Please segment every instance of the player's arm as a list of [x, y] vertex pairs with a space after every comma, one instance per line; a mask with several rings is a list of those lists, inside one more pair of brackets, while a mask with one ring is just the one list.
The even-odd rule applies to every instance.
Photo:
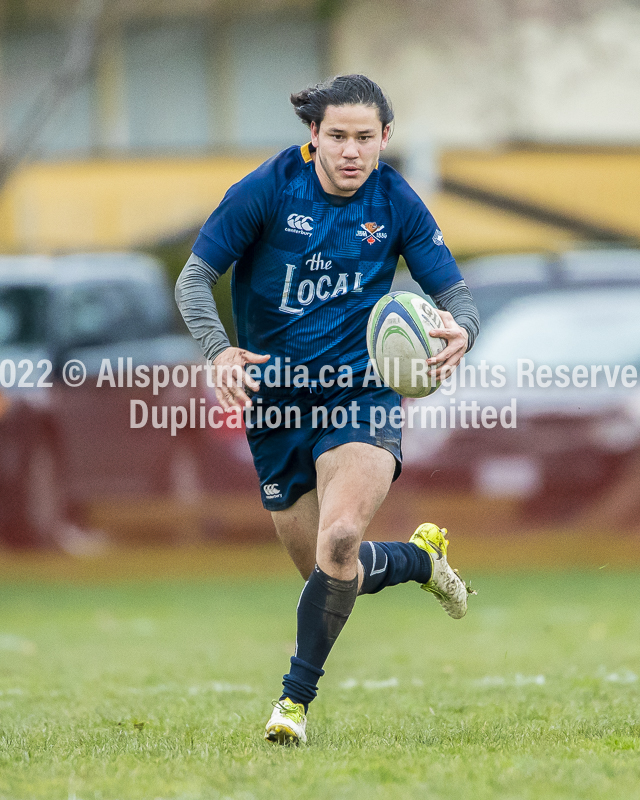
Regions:
[[479, 331], [479, 313], [470, 291], [462, 279], [445, 290], [432, 294], [444, 324], [444, 330], [431, 331], [431, 335], [443, 338], [447, 341], [447, 346], [436, 356], [426, 361], [432, 367], [436, 367], [436, 377], [440, 380], [447, 377], [454, 370], [466, 353], [472, 348]]
[[[178, 307], [192, 336], [198, 341], [207, 360], [213, 364], [216, 397], [224, 410], [252, 404], [245, 390], [245, 386], [256, 392], [260, 385], [245, 372], [246, 365], [252, 363], [263, 363], [269, 359], [269, 355], [258, 355], [237, 347], [232, 347], [220, 318], [212, 291], [221, 273], [200, 257], [192, 253], [181, 273], [176, 284], [175, 295]], [[228, 268], [227, 256], [221, 254], [221, 272]]]
[[[479, 314], [471, 293], [462, 278], [455, 261], [448, 251], [443, 250], [444, 245], [439, 245], [437, 250], [432, 253], [432, 261], [422, 257], [416, 266], [415, 256], [411, 261], [407, 258], [411, 274], [423, 290], [432, 297], [435, 302], [445, 328], [431, 334], [447, 341], [447, 346], [435, 356], [427, 360], [427, 364], [434, 370], [436, 378], [440, 381], [450, 375], [473, 345], [479, 332]], [[435, 266], [425, 269], [424, 265], [431, 263]]]
[[245, 368], [249, 363], [265, 363], [269, 355], [259, 355], [231, 345], [219, 317], [212, 290], [218, 280], [261, 234], [267, 210], [272, 204], [274, 189], [269, 161], [262, 165], [229, 189], [222, 201], [204, 224], [193, 246], [193, 251], [176, 284], [176, 300], [181, 313], [191, 333], [199, 343], [205, 356], [214, 366], [215, 391], [218, 401], [225, 410], [252, 404], [244, 388], [258, 390], [258, 383], [247, 375]]
[[402, 227], [399, 243], [399, 251], [404, 257], [412, 276], [424, 291], [434, 298], [444, 325], [437, 335], [447, 340], [447, 346], [436, 356], [426, 362], [435, 369], [438, 380], [451, 373], [474, 343], [479, 330], [479, 316], [471, 294], [465, 284], [452, 254], [446, 245], [443, 236], [434, 219], [422, 200], [398, 173], [390, 173], [389, 188], [390, 196], [402, 222]]

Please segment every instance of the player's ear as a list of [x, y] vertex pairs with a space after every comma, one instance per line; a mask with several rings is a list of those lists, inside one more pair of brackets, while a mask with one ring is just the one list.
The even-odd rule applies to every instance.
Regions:
[[318, 148], [319, 134], [319, 127], [320, 126], [316, 125], [315, 121], [311, 121], [310, 126], [311, 138], [311, 142], [314, 148]]
[[391, 126], [387, 125], [383, 130], [382, 139], [380, 147], [381, 151], [387, 148], [389, 140]]

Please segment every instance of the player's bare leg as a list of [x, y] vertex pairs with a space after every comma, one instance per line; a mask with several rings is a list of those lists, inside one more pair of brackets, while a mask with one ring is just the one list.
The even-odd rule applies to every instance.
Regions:
[[[355, 551], [356, 566], [359, 546], [367, 526], [386, 495], [392, 480], [395, 463], [393, 456], [386, 450], [364, 443], [349, 443], [332, 449], [321, 455], [316, 462], [318, 473], [318, 489], [305, 494], [288, 509], [271, 513], [277, 534], [304, 579], [308, 579], [316, 563], [333, 577], [339, 577], [332, 565], [332, 553], [339, 539], [351, 538], [351, 549]], [[317, 545], [320, 525], [319, 492], [322, 492], [324, 512], [322, 530], [322, 545]]]
[[305, 581], [310, 577], [316, 562], [316, 553], [319, 518], [318, 496], [316, 488], [301, 497], [290, 507], [284, 511], [271, 512], [278, 537]]
[[[271, 512], [278, 537], [305, 581], [309, 578], [316, 562], [316, 555], [319, 521], [318, 491], [314, 489], [304, 495], [289, 508], [283, 511]], [[364, 570], [360, 559], [357, 564], [359, 581], [358, 587], [360, 590], [364, 577]]]
[[318, 496], [320, 511], [316, 559], [319, 568], [332, 577], [342, 580], [352, 579], [356, 575], [360, 545], [367, 527], [389, 491], [395, 468], [395, 459], [391, 453], [379, 447], [361, 442], [353, 442], [339, 446], [320, 455], [316, 462], [318, 481]]

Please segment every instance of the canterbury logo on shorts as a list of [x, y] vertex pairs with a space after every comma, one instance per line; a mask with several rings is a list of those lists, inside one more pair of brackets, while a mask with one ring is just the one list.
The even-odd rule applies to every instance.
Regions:
[[277, 483], [273, 483], [271, 484], [267, 484], [263, 486], [263, 490], [267, 498], [274, 499], [282, 496], [281, 492]]

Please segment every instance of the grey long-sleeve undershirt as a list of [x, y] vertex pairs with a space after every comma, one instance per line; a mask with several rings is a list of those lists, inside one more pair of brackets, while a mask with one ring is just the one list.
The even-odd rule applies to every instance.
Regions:
[[[178, 307], [190, 332], [198, 342], [207, 360], [211, 361], [231, 345], [220, 319], [211, 289], [220, 277], [219, 273], [198, 256], [192, 253], [181, 273], [176, 284], [175, 296]], [[432, 296], [438, 308], [450, 312], [458, 324], [467, 331], [469, 338], [467, 350], [471, 349], [479, 330], [479, 315], [471, 294], [464, 281], [460, 281], [447, 289]]]
[[467, 331], [468, 339], [467, 352], [472, 348], [479, 331], [480, 324], [478, 311], [470, 291], [463, 280], [445, 290], [431, 295], [434, 301], [439, 309], [450, 312], [457, 323]]
[[192, 253], [181, 273], [175, 286], [175, 298], [181, 314], [190, 332], [199, 344], [207, 360], [211, 361], [231, 345], [220, 319], [212, 292], [212, 288], [218, 281], [220, 274], [199, 257]]

